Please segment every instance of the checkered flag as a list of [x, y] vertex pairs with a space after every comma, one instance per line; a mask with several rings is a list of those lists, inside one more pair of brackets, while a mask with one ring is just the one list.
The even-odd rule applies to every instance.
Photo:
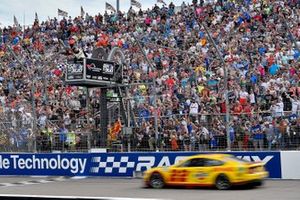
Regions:
[[109, 174], [113, 173], [113, 170], [118, 171], [118, 173], [126, 173], [128, 168], [134, 168], [135, 164], [134, 162], [129, 162], [129, 157], [127, 156], [122, 156], [120, 159], [120, 161], [115, 161], [115, 157], [107, 157], [106, 160], [100, 157], [93, 157], [92, 160], [93, 163], [97, 163], [99, 165], [91, 168], [90, 171], [92, 173], [98, 173], [103, 170], [103, 171], [105, 174]]
[[61, 63], [57, 65], [57, 68], [63, 71], [66, 69], [67, 69], [68, 64], [66, 63]]

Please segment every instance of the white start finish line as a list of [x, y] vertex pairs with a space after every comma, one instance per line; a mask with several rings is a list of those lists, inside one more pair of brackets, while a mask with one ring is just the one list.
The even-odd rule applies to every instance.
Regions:
[[161, 199], [143, 198], [135, 198], [117, 197], [95, 197], [77, 196], [61, 196], [43, 195], [27, 195], [9, 194], [0, 194], [0, 199], [5, 198], [16, 198], [21, 200], [23, 198], [25, 199], [32, 198], [33, 200], [37, 198], [40, 199], [56, 199], [60, 200], [67, 199], [72, 199], [93, 200], [167, 200], [165, 199]]

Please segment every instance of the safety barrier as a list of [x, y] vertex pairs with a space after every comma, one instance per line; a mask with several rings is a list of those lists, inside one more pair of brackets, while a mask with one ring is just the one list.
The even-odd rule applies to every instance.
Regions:
[[[144, 171], [152, 167], [159, 166], [168, 166], [175, 163], [188, 156], [199, 154], [199, 152], [153, 152], [151, 153], [67, 153], [35, 154], [0, 154], [0, 175], [28, 175], [79, 176], [103, 176], [126, 177], [132, 177], [135, 173]], [[266, 163], [266, 168], [270, 174], [270, 178], [289, 179], [300, 179], [300, 173], [298, 169], [300, 168], [300, 151], [285, 151], [281, 152], [230, 152], [229, 153], [246, 160], [258, 162], [259, 161]]]

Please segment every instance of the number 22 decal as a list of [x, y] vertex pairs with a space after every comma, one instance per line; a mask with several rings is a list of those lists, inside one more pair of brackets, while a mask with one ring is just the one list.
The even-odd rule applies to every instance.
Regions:
[[189, 174], [187, 170], [177, 170], [175, 169], [171, 171], [171, 175], [169, 176], [171, 176], [170, 181], [173, 182], [186, 182], [187, 180], [188, 174]]

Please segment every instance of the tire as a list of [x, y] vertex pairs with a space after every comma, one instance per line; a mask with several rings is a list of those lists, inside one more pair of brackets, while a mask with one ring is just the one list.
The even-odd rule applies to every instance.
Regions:
[[257, 181], [253, 183], [253, 186], [256, 187], [263, 186], [264, 182], [265, 181]]
[[226, 190], [230, 188], [231, 186], [231, 185], [230, 181], [228, 177], [224, 175], [219, 175], [216, 179], [215, 185], [217, 189], [222, 190]]
[[151, 187], [155, 189], [159, 189], [164, 187], [165, 185], [165, 183], [162, 176], [158, 173], [155, 173], [151, 175], [149, 184], [150, 186]]

